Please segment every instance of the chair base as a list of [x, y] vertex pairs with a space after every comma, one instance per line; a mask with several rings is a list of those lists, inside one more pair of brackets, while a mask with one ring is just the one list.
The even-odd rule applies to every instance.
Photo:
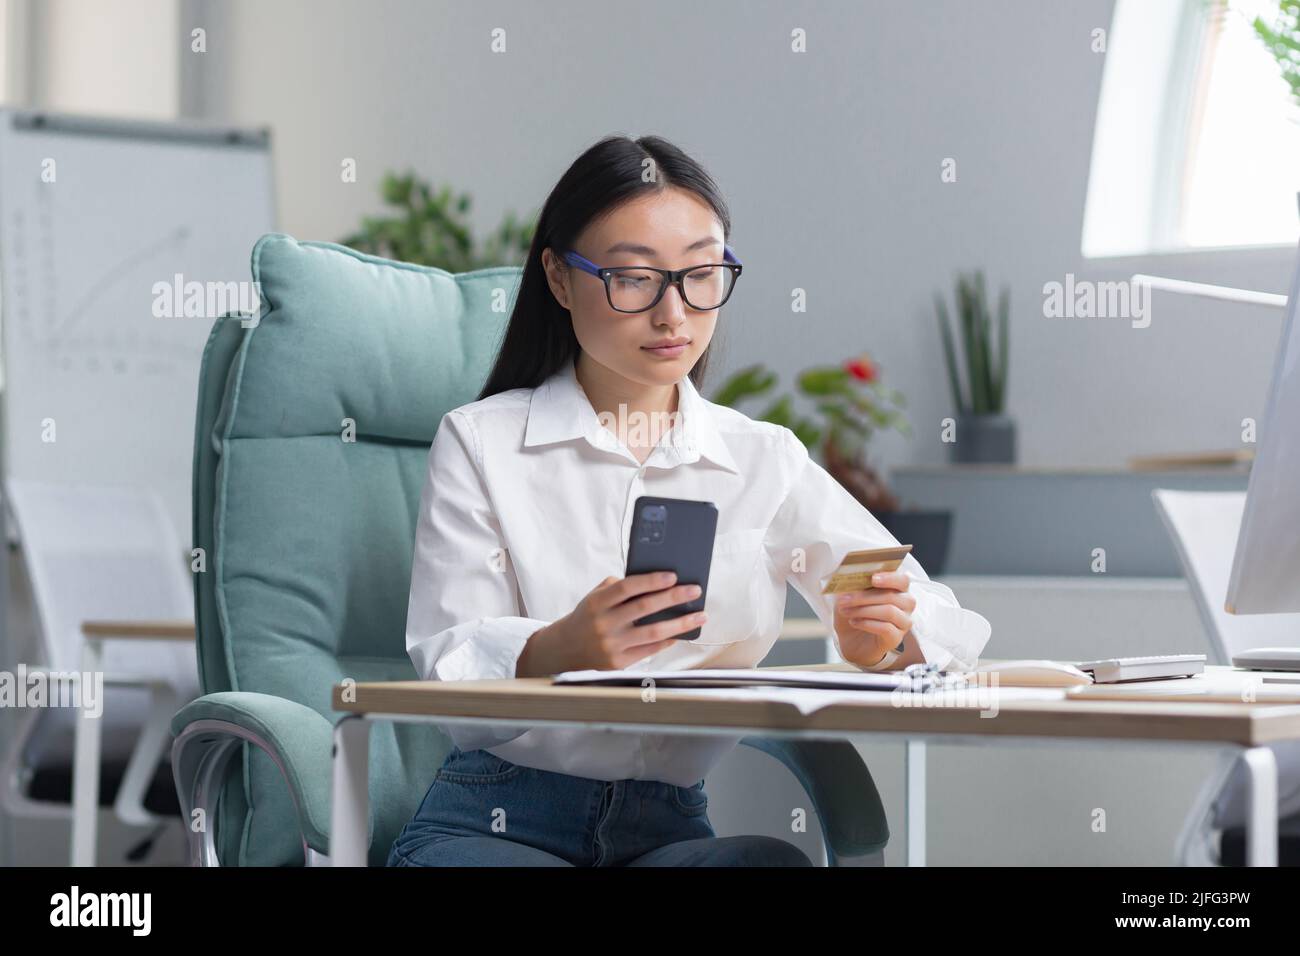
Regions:
[[[67, 804], [72, 802], [72, 768], [67, 766], [37, 768], [30, 776], [24, 789], [26, 798], [33, 801]], [[160, 762], [142, 801], [145, 809], [160, 816], [181, 817], [181, 810], [175, 789], [170, 762]], [[101, 769], [98, 802], [101, 807], [112, 807], [127, 770], [126, 763], [105, 763]]]

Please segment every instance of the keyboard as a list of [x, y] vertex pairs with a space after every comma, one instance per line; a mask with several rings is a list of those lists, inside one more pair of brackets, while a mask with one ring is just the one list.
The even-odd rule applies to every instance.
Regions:
[[1094, 683], [1112, 683], [1128, 681], [1187, 677], [1202, 673], [1207, 657], [1203, 654], [1184, 654], [1180, 655], [1148, 656], [1105, 659], [1078, 663], [1077, 668], [1092, 675]]

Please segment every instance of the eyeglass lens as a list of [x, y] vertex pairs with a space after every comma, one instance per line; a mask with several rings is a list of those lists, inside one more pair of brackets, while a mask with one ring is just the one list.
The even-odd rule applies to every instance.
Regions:
[[[659, 294], [661, 288], [668, 280], [659, 273], [631, 268], [615, 270], [608, 279], [609, 298], [613, 308], [624, 311], [637, 311], [647, 309]], [[706, 311], [718, 308], [727, 299], [734, 281], [734, 270], [718, 265], [696, 268], [682, 278], [682, 288], [686, 304], [697, 311]]]

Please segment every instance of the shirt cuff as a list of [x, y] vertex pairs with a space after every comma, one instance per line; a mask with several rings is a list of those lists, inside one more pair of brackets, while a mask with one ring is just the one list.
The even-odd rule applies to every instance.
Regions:
[[911, 631], [926, 662], [939, 664], [940, 669], [952, 671], [971, 671], [977, 666], [979, 655], [991, 635], [991, 624], [977, 612], [946, 602], [943, 598], [923, 588], [926, 583], [913, 581], [912, 588], [921, 592], [917, 594], [917, 605], [912, 614], [913, 624]]
[[433, 665], [433, 679], [445, 681], [515, 678], [518, 659], [531, 635], [551, 622], [523, 617], [494, 617], [475, 620], [464, 625], [471, 633], [455, 649], [439, 657]]

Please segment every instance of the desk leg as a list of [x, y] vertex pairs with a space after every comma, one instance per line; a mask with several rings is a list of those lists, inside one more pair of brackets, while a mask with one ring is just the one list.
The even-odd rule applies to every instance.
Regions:
[[1247, 772], [1246, 860], [1247, 866], [1278, 866], [1278, 781], [1276, 757], [1269, 747], [1255, 747], [1245, 751], [1242, 756]]
[[330, 840], [330, 861], [332, 866], [362, 867], [368, 865], [369, 822], [368, 789], [369, 721], [349, 714], [338, 721], [334, 730], [333, 767], [333, 789]]
[[71, 866], [94, 866], [96, 858], [103, 700], [100, 701], [100, 717], [91, 717], [84, 710], [85, 691], [81, 681], [102, 671], [102, 645], [99, 640], [87, 638], [83, 644], [81, 658], [81, 673], [75, 685], [78, 707], [74, 729], [73, 806], [71, 853]]
[[906, 842], [907, 866], [923, 868], [926, 864], [926, 741], [908, 739], [905, 745], [905, 799], [906, 807], [905, 820], [907, 833]]

